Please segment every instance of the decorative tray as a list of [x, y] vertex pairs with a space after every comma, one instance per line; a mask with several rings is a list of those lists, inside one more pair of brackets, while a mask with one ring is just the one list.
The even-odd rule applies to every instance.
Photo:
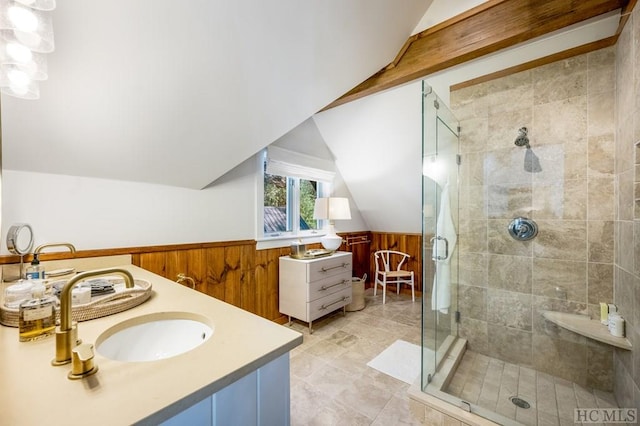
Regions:
[[[108, 276], [106, 277], [99, 277], [112, 282], [116, 293], [114, 293], [92, 297], [91, 302], [84, 304], [76, 304], [72, 306], [72, 320], [80, 322], [94, 319], [125, 311], [139, 305], [148, 300], [152, 293], [152, 286], [150, 282], [142, 279], [134, 279], [134, 288], [126, 288], [122, 278], [114, 276]], [[12, 327], [18, 327], [19, 321], [19, 310], [16, 308], [9, 308], [4, 305], [4, 296], [0, 293], [0, 324]], [[49, 283], [52, 285], [61, 281], [65, 282], [68, 280], [57, 280]], [[56, 311], [56, 315], [59, 320], [59, 305]]]
[[318, 258], [328, 256], [335, 252], [331, 250], [321, 249], [309, 249], [311, 250], [307, 250], [304, 254], [300, 255], [291, 255], [289, 256], [295, 259], [303, 259], [305, 260]]

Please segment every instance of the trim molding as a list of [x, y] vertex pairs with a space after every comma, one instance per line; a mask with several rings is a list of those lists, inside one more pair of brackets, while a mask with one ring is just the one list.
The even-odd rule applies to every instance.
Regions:
[[[165, 245], [143, 246], [135, 247], [117, 248], [82, 250], [75, 253], [65, 252], [40, 253], [40, 260], [58, 260], [106, 256], [136, 254], [158, 252], [188, 250], [221, 247], [238, 246], [251, 245], [255, 247], [257, 241], [253, 240], [238, 240], [234, 241], [212, 242]], [[17, 255], [4, 255], [0, 257], [0, 265], [19, 263], [21, 258]], [[30, 262], [34, 256], [29, 255], [24, 257], [24, 262]]]

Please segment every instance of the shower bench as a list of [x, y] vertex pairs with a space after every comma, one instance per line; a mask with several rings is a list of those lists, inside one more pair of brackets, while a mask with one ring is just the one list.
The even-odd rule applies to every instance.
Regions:
[[542, 311], [543, 317], [559, 326], [586, 337], [623, 349], [628, 350], [632, 350], [632, 345], [630, 341], [624, 337], [617, 337], [610, 334], [606, 326], [602, 324], [599, 320], [594, 320], [586, 315], [572, 314], [554, 311]]

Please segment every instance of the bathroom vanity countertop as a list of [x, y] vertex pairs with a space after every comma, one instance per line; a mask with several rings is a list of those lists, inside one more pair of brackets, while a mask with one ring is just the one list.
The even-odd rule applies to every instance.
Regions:
[[108, 425], [141, 423], [156, 424], [167, 419], [289, 351], [302, 343], [302, 335], [290, 329], [188, 288], [132, 265], [123, 265], [137, 278], [152, 282], [154, 293], [148, 301], [127, 311], [78, 324], [78, 336], [85, 343], [95, 343], [97, 337], [108, 328], [126, 319], [156, 312], [193, 312], [208, 317], [214, 325], [214, 332], [210, 339], [191, 351], [171, 358], [149, 362], [120, 362], [108, 359], [95, 352], [95, 364], [100, 368], [96, 374], [80, 380], [70, 380], [66, 377], [72, 365], [54, 367], [50, 364], [55, 354], [55, 336], [32, 342], [18, 342], [18, 328], [0, 326], [0, 379], [0, 424], [5, 425]]

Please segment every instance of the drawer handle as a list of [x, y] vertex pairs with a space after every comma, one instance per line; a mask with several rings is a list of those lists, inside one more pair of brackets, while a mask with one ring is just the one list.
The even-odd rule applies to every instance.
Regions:
[[327, 272], [334, 269], [340, 268], [344, 268], [350, 264], [346, 263], [342, 263], [341, 265], [337, 266], [336, 266], [329, 268], [322, 267], [320, 271], [321, 272]]
[[325, 291], [333, 287], [343, 285], [349, 282], [349, 280], [343, 280], [340, 282], [329, 286], [325, 286], [323, 285], [320, 289], [320, 291]]
[[336, 301], [326, 305], [323, 304], [320, 308], [320, 310], [325, 310], [331, 306], [345, 301], [348, 300], [348, 297], [344, 296], [343, 295], [342, 299]]

